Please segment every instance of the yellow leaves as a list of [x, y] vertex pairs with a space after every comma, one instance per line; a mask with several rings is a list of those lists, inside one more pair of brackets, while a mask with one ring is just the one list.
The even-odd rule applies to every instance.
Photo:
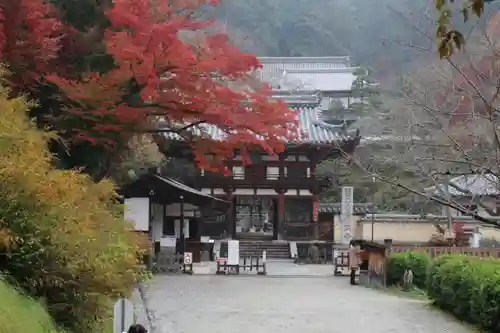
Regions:
[[[54, 168], [52, 158], [46, 147], [48, 139], [53, 136], [37, 129], [27, 116], [31, 104], [24, 98], [8, 98], [8, 90], [0, 86], [0, 176], [0, 251], [8, 249], [16, 252], [17, 267], [23, 267], [23, 275], [16, 277], [23, 282], [29, 276], [30, 287], [40, 291], [56, 288], [62, 299], [79, 299], [76, 303], [64, 304], [68, 307], [89, 316], [85, 320], [98, 317], [107, 310], [98, 307], [103, 297], [113, 297], [127, 292], [133, 285], [140, 271], [137, 264], [138, 240], [134, 234], [128, 231], [121, 215], [121, 205], [117, 202], [114, 184], [108, 180], [96, 184], [87, 176], [76, 170], [59, 170]], [[64, 312], [56, 314], [64, 317]]]
[[11, 230], [5, 229], [7, 228], [0, 227], [0, 252], [9, 252], [14, 244], [14, 238], [10, 231]]

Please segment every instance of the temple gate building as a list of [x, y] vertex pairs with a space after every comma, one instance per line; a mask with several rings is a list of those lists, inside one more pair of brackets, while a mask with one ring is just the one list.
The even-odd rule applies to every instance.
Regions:
[[[251, 165], [244, 165], [237, 151], [227, 165], [233, 173], [229, 176], [198, 170], [186, 171], [182, 176], [183, 183], [209, 195], [223, 199], [231, 204], [227, 213], [221, 216], [203, 218], [203, 211], [197, 213], [203, 221], [202, 232], [203, 236], [244, 239], [311, 240], [318, 239], [320, 230], [318, 219], [319, 196], [322, 190], [332, 186], [332, 179], [316, 176], [316, 166], [326, 159], [340, 157], [342, 152], [351, 153], [360, 142], [359, 131], [350, 127], [357, 118], [349, 111], [349, 106], [355, 98], [351, 89], [356, 68], [351, 66], [349, 57], [261, 57], [263, 67], [259, 72], [260, 79], [269, 83], [274, 90], [274, 97], [283, 99], [289, 106], [298, 112], [301, 136], [294, 142], [287, 142], [285, 151], [277, 156], [271, 156], [258, 152], [253, 152]], [[172, 134], [166, 134], [170, 144], [169, 156], [187, 157], [189, 148], [179, 138]], [[222, 139], [221, 134], [216, 127], [204, 128], [215, 140]], [[332, 107], [341, 104], [344, 111], [332, 114]]]

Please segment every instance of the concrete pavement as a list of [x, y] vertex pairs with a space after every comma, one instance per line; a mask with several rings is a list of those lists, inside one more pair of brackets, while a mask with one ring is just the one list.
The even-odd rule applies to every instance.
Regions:
[[157, 276], [150, 283], [147, 294], [148, 307], [153, 309], [156, 325], [161, 329], [151, 333], [198, 333], [202, 332], [219, 333], [314, 333], [359, 332], [382, 333], [464, 333], [473, 331], [440, 311], [431, 308], [426, 302], [406, 299], [358, 286], [349, 286], [348, 279], [331, 276], [331, 265], [317, 265], [322, 267], [305, 265], [300, 266], [284, 262], [269, 266], [269, 276], [220, 276], [210, 275], [176, 276]]
[[[331, 264], [303, 265], [299, 265], [293, 264], [291, 260], [268, 260], [267, 265], [267, 276], [297, 276], [295, 277], [303, 276], [333, 276], [333, 267]], [[203, 262], [194, 264], [193, 270], [195, 275], [212, 275], [216, 273], [216, 262]], [[241, 270], [239, 275], [256, 275], [256, 271], [245, 271]]]

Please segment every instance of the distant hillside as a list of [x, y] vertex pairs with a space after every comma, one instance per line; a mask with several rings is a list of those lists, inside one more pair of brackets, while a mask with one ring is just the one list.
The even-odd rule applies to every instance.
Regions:
[[[378, 77], [392, 76], [399, 71], [404, 71], [414, 66], [421, 56], [435, 57], [434, 52], [423, 52], [424, 49], [432, 50], [435, 44], [433, 40], [434, 32], [433, 14], [434, 1], [392, 0], [222, 0], [221, 4], [213, 13], [227, 29], [239, 46], [259, 55], [274, 56], [320, 56], [351, 55], [356, 63], [373, 67]], [[490, 5], [487, 9], [487, 14], [492, 11], [498, 9], [498, 5]]]

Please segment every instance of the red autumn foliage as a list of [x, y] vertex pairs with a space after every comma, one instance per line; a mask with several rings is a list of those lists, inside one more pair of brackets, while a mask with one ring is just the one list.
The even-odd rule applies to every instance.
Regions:
[[15, 1], [4, 0], [0, 2], [0, 60], [9, 66], [14, 73], [13, 80], [17, 87], [29, 85], [46, 74], [52, 72], [59, 52], [60, 42], [64, 32], [64, 28], [59, 19], [56, 8], [42, 0], [19, 0]]
[[[96, 45], [86, 45], [88, 50], [104, 48], [114, 59], [114, 68], [105, 72], [76, 73], [72, 71], [71, 54], [78, 54], [78, 30], [62, 24], [54, 7], [42, 0], [0, 0], [0, 59], [10, 65], [19, 85], [27, 85], [42, 78], [58, 86], [63, 93], [62, 99], [67, 106], [57, 121], [72, 126], [58, 127], [75, 142], [85, 142], [113, 147], [118, 143], [126, 142], [132, 134], [142, 131], [154, 131], [161, 124], [160, 132], [174, 132], [191, 123], [199, 124], [180, 132], [184, 139], [191, 142], [200, 162], [206, 164], [219, 163], [235, 149], [243, 149], [256, 145], [265, 150], [274, 152], [283, 149], [283, 139], [291, 139], [297, 131], [296, 115], [283, 102], [270, 100], [270, 89], [262, 84], [256, 84], [250, 74], [261, 66], [257, 58], [232, 46], [225, 34], [208, 32], [213, 26], [211, 21], [197, 18], [196, 11], [204, 6], [217, 4], [214, 0], [167, 1], [139, 0], [115, 0], [105, 15], [111, 24], [104, 30], [103, 40], [93, 41]], [[189, 43], [180, 38], [184, 32], [195, 32], [204, 36], [196, 43]], [[217, 155], [210, 162], [204, 158], [208, 153]], [[216, 137], [209, 135], [214, 131], [220, 134]]]
[[[269, 151], [278, 151], [283, 148], [283, 138], [289, 138], [295, 131], [296, 117], [283, 102], [270, 100], [270, 90], [265, 86], [250, 85], [250, 73], [261, 66], [256, 57], [231, 46], [225, 34], [206, 34], [200, 43], [194, 45], [181, 40], [180, 33], [187, 31], [198, 31], [209, 28], [213, 22], [193, 19], [192, 10], [211, 2], [203, 0], [176, 3], [156, 2], [149, 0], [117, 0], [107, 14], [111, 25], [105, 32], [104, 36], [108, 54], [114, 56], [115, 68], [105, 74], [85, 73], [75, 80], [51, 75], [50, 80], [58, 85], [72, 101], [77, 102], [79, 106], [68, 109], [71, 115], [77, 114], [92, 123], [90, 127], [78, 129], [77, 137], [82, 140], [92, 141], [104, 139], [104, 144], [112, 144], [109, 134], [127, 135], [142, 130], [148, 130], [159, 122], [170, 129], [192, 123], [216, 126], [217, 132], [224, 133], [224, 141], [201, 135], [193, 139], [193, 146], [200, 162], [205, 165], [210, 164], [204, 157], [208, 153], [214, 153], [219, 157], [212, 161], [220, 162], [220, 157], [231, 155], [234, 149], [256, 144]], [[132, 94], [136, 94], [139, 98], [132, 102], [126, 100]]]

